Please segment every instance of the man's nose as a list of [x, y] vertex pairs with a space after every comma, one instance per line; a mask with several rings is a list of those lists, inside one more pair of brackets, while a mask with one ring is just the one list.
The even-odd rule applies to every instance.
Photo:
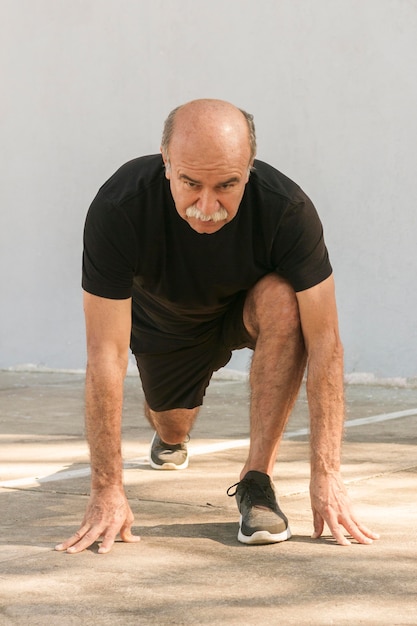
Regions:
[[206, 216], [210, 216], [218, 210], [220, 205], [219, 204], [216, 193], [210, 190], [202, 190], [199, 196], [197, 203], [197, 208]]

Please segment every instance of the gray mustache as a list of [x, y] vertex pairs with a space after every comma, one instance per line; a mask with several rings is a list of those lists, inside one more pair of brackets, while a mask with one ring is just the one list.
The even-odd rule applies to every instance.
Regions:
[[195, 205], [191, 205], [191, 206], [187, 208], [185, 212], [186, 216], [190, 218], [190, 217], [198, 219], [201, 221], [206, 222], [212, 221], [215, 222], [224, 221], [228, 215], [226, 210], [221, 206], [217, 211], [210, 215], [206, 215], [201, 212]]

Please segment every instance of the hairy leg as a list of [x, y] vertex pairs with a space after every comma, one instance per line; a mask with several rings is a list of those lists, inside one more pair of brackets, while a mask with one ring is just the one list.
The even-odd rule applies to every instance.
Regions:
[[284, 280], [275, 275], [269, 274], [260, 281], [249, 291], [245, 304], [243, 317], [246, 328], [256, 341], [250, 372], [251, 400], [250, 409], [250, 447], [248, 457], [241, 474], [241, 479], [249, 470], [255, 470], [272, 475], [278, 449], [285, 427], [299, 391], [306, 363], [306, 356], [296, 296], [290, 285]]
[[191, 409], [174, 409], [166, 411], [158, 412], [152, 410], [146, 402], [145, 405], [145, 415], [151, 425], [165, 443], [170, 444], [177, 444], [184, 441], [191, 430], [193, 426], [199, 410], [199, 407]]

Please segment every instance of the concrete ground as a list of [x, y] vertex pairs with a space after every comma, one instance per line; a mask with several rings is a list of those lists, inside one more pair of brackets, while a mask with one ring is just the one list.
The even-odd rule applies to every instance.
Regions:
[[274, 474], [281, 505], [289, 518], [294, 538], [284, 543], [266, 546], [245, 546], [236, 541], [238, 515], [234, 498], [227, 497], [226, 489], [236, 482], [247, 451], [248, 409], [246, 382], [237, 380], [213, 380], [190, 444], [190, 468], [181, 472], [158, 472], [150, 469], [147, 458], [151, 432], [142, 415], [143, 400], [137, 378], [127, 377], [123, 429], [126, 487], [142, 542], [129, 545], [118, 542], [108, 555], [98, 555], [96, 546], [76, 556], [54, 551], [53, 546], [75, 532], [82, 518], [89, 488], [88, 456], [83, 433], [83, 376], [74, 374], [0, 372], [0, 625], [189, 625], [287, 625], [392, 625], [417, 624], [417, 389], [347, 386], [348, 408], [343, 475], [361, 520], [382, 535], [380, 540], [369, 546], [338, 547], [328, 535], [319, 540], [311, 540], [312, 522], [308, 491], [309, 472], [306, 399], [303, 392], [288, 426]]

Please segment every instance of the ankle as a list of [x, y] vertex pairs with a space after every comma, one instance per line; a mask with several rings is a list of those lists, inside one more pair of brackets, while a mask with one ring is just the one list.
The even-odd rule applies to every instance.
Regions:
[[256, 471], [268, 475], [272, 481], [273, 475], [273, 467], [267, 466], [264, 464], [258, 464], [246, 463], [241, 472], [240, 477], [241, 481], [249, 471]]
[[190, 437], [187, 432], [186, 434], [180, 433], [181, 434], [164, 431], [162, 432], [157, 431], [158, 437], [160, 438], [161, 442], [170, 446], [176, 445], [184, 443], [189, 443]]

